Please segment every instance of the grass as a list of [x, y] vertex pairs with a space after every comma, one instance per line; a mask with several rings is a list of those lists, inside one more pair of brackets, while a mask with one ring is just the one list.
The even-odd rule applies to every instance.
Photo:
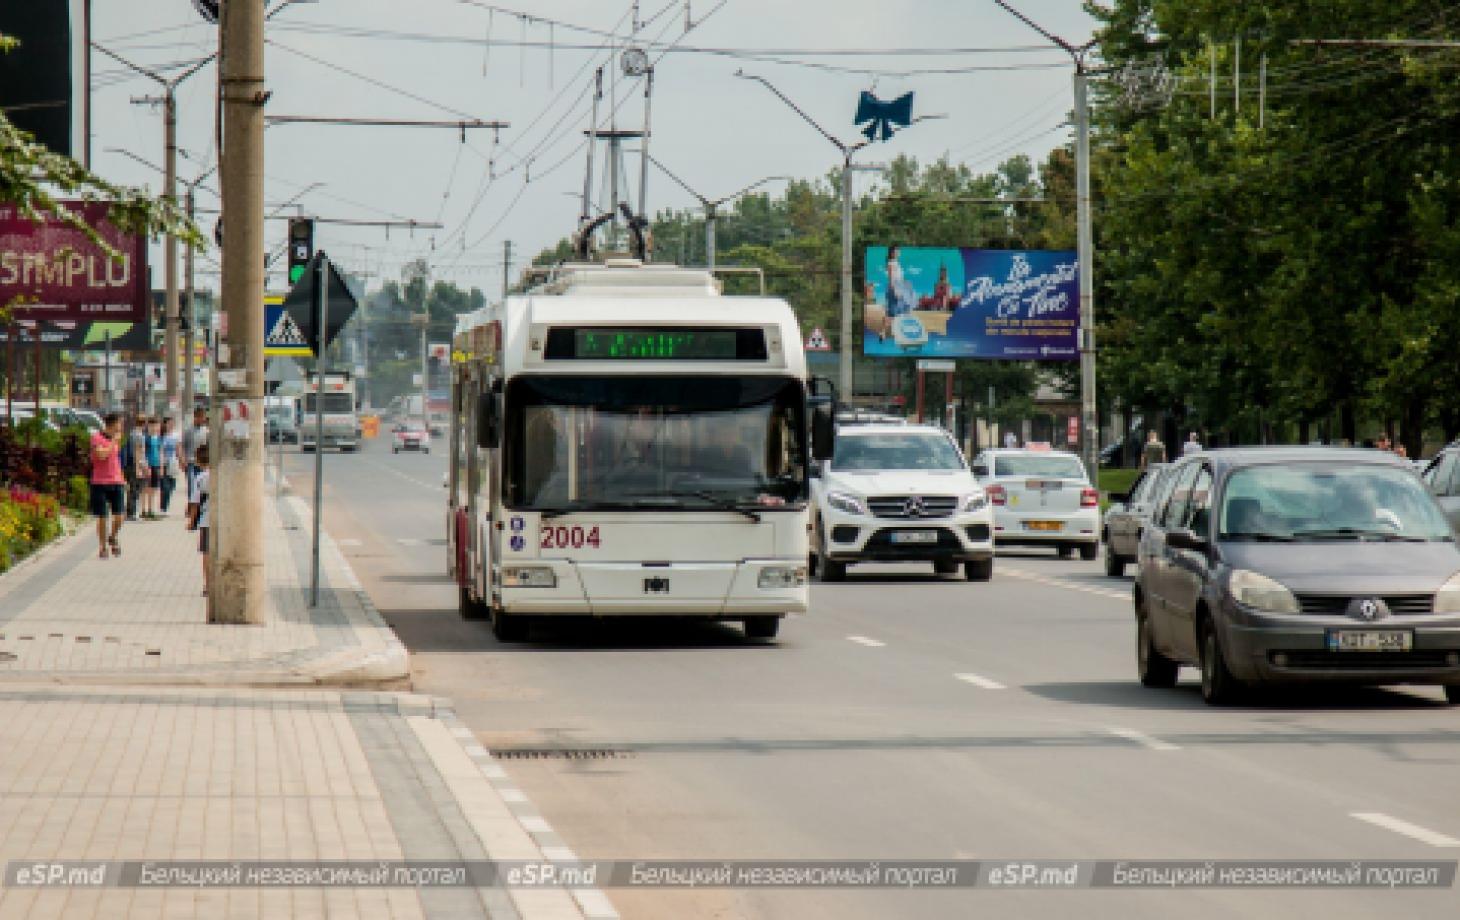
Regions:
[[1127, 493], [1135, 480], [1140, 474], [1140, 469], [1100, 469], [1098, 477], [1098, 488], [1103, 493]]

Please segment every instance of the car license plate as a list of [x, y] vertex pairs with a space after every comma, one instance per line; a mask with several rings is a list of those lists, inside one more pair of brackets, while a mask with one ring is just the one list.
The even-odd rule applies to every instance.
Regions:
[[896, 531], [891, 534], [891, 542], [898, 544], [933, 544], [938, 542], [938, 536], [936, 531], [928, 530], [921, 530], [917, 531]]
[[1363, 652], [1407, 652], [1413, 649], [1413, 632], [1408, 630], [1329, 630], [1326, 635], [1327, 647], [1329, 651], [1342, 652], [1348, 651]]
[[1033, 491], [1060, 491], [1063, 487], [1063, 482], [1059, 480], [1045, 480], [1032, 479], [1026, 480], [1025, 489]]
[[1056, 532], [1062, 530], [1062, 522], [1058, 521], [1040, 520], [1026, 520], [1024, 523], [1025, 529], [1033, 531], [1052, 531]]

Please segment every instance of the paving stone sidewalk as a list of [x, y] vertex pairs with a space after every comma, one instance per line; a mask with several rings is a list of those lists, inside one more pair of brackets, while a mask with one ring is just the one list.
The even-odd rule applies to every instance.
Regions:
[[322, 539], [320, 606], [308, 607], [310, 545], [309, 508], [295, 496], [267, 500], [259, 511], [264, 527], [268, 605], [263, 626], [207, 624], [196, 533], [186, 531], [180, 509], [164, 520], [127, 522], [120, 533], [123, 556], [100, 560], [90, 521], [75, 534], [0, 578], [0, 679], [70, 683], [128, 683], [251, 686], [308, 685], [405, 687], [409, 672], [406, 649], [375, 610], [332, 539]]
[[6, 886], [18, 866], [68, 859], [118, 861], [207, 860], [231, 861], [408, 860], [547, 860], [570, 863], [576, 859], [439, 698], [387, 692], [139, 686], [97, 687], [13, 684], [0, 687], [0, 920], [123, 918], [518, 918], [524, 920], [616, 917], [610, 902], [596, 889], [473, 887], [342, 887], [338, 888]]

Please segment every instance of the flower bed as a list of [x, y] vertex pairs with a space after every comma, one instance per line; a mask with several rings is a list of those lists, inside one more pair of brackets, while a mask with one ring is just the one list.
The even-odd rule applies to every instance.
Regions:
[[4, 572], [31, 552], [59, 536], [64, 530], [60, 502], [55, 498], [18, 485], [13, 485], [0, 493], [0, 572]]

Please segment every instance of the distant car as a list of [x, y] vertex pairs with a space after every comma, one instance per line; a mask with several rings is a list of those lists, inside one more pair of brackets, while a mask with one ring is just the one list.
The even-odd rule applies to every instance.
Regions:
[[1235, 700], [1247, 687], [1268, 682], [1341, 681], [1359, 684], [1443, 684], [1447, 701], [1460, 704], [1460, 549], [1441, 509], [1402, 459], [1381, 451], [1339, 448], [1289, 447], [1215, 450], [1181, 460], [1161, 477], [1139, 548], [1140, 561], [1134, 589], [1138, 676], [1147, 687], [1173, 687], [1180, 664], [1199, 666], [1203, 698], [1215, 705]]
[[1444, 512], [1453, 530], [1460, 534], [1460, 447], [1452, 445], [1435, 456], [1423, 470], [1421, 478]]
[[993, 573], [992, 517], [985, 492], [974, 478], [956, 444], [945, 430], [928, 425], [868, 425], [839, 428], [833, 457], [824, 461], [811, 483], [814, 508], [812, 569], [822, 581], [842, 581], [850, 564], [865, 562], [931, 562], [937, 574], [955, 574], [961, 566], [970, 581], [988, 581]]
[[861, 425], [907, 425], [907, 420], [899, 416], [865, 410], [851, 410], [838, 413], [836, 417], [836, 424], [840, 426]]
[[1150, 502], [1156, 490], [1162, 473], [1168, 468], [1169, 464], [1150, 464], [1133, 482], [1128, 493], [1110, 495], [1110, 504], [1104, 515], [1102, 534], [1106, 574], [1115, 578], [1123, 575], [1126, 564], [1136, 562], [1141, 531], [1149, 518]]
[[989, 449], [980, 454], [974, 463], [974, 472], [987, 491], [994, 512], [996, 545], [1053, 547], [1060, 557], [1069, 556], [1078, 548], [1082, 559], [1093, 560], [1098, 556], [1100, 533], [1099, 496], [1079, 458], [1072, 453], [1049, 450], [1017, 449]]
[[396, 425], [393, 431], [393, 453], [398, 453], [404, 450], [414, 450], [429, 454], [430, 446], [430, 433], [426, 426], [419, 422], [409, 422]]

